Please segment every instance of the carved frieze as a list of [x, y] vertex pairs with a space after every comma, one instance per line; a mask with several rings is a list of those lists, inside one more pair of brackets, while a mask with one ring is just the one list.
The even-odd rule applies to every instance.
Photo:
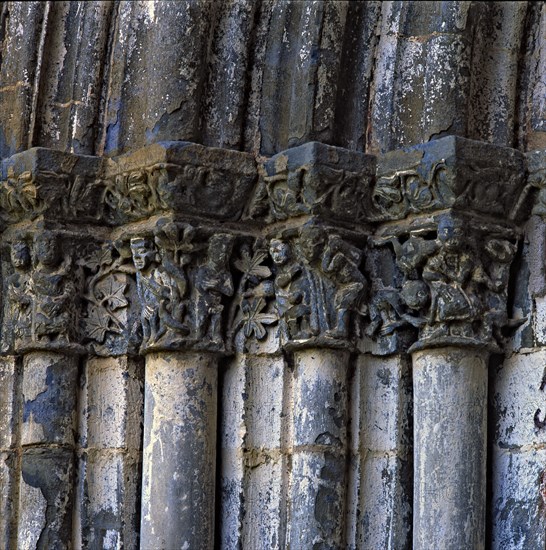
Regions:
[[378, 160], [377, 176], [373, 188], [370, 218], [379, 221], [404, 219], [412, 214], [430, 213], [449, 208], [479, 212], [495, 217], [514, 220], [520, 215], [519, 204], [525, 185], [524, 155], [515, 150], [451, 136], [445, 138], [383, 155]]
[[256, 162], [251, 155], [235, 151], [205, 147], [197, 144], [182, 142], [166, 142], [156, 144], [111, 162], [102, 183], [104, 190], [105, 218], [112, 224], [123, 223], [145, 219], [153, 215], [169, 212], [225, 220], [234, 220], [239, 218], [257, 180]]
[[42, 148], [34, 148], [6, 159], [2, 164], [2, 179], [0, 183], [0, 219], [7, 224], [30, 220], [43, 216], [50, 220], [72, 221], [77, 223], [98, 221], [101, 217], [102, 207], [102, 185], [97, 177], [102, 168], [103, 160], [95, 157], [74, 155]]
[[269, 221], [280, 221], [303, 215], [318, 215], [321, 219], [344, 220], [360, 223], [366, 219], [372, 181], [375, 170], [375, 157], [315, 142], [312, 142], [277, 154], [263, 163], [261, 180], [246, 215], [251, 218], [264, 218]]
[[[3, 161], [0, 188], [0, 218], [8, 228], [10, 248], [4, 255], [4, 324], [1, 341], [5, 352], [45, 349], [83, 350], [100, 355], [120, 355], [162, 350], [200, 350], [222, 353], [259, 347], [271, 337], [285, 349], [305, 347], [337, 347], [384, 353], [447, 345], [500, 347], [503, 330], [515, 324], [506, 313], [508, 275], [517, 240], [515, 224], [527, 207], [525, 199], [533, 188], [540, 188], [535, 213], [544, 215], [544, 154], [529, 153], [526, 159], [517, 151], [455, 137], [450, 137], [380, 156], [376, 172], [375, 157], [316, 142], [292, 148], [258, 164], [252, 155], [183, 142], [159, 143], [114, 159], [85, 157], [37, 148]], [[524, 159], [530, 176], [525, 182]], [[87, 234], [84, 223], [95, 227]], [[375, 237], [368, 237], [374, 223]]]

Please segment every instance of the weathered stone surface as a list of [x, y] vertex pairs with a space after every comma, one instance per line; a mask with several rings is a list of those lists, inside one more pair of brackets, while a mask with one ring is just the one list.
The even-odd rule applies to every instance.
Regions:
[[412, 393], [409, 360], [404, 356], [377, 357], [362, 354], [358, 359], [351, 390], [351, 459], [350, 464], [347, 544], [348, 548], [361, 548], [402, 549], [411, 547], [412, 473]]
[[529, 447], [515, 451], [494, 443], [491, 458], [493, 491], [491, 509], [492, 532], [491, 549], [498, 550], [508, 548], [516, 550], [534, 550], [542, 549], [546, 543], [544, 509], [545, 475], [546, 453], [544, 449]]
[[22, 387], [23, 410], [21, 430], [21, 442], [22, 446], [33, 445], [45, 446], [57, 445], [73, 447], [75, 442], [77, 382], [78, 378], [78, 363], [77, 358], [56, 353], [34, 352], [28, 354], [24, 357]]
[[[397, 2], [152, 0], [147, 2], [3, 2], [0, 8], [0, 230], [2, 234], [2, 353], [19, 355], [0, 364], [0, 548], [136, 547], [140, 449], [141, 377], [125, 356], [147, 355], [163, 374], [148, 384], [147, 429], [164, 447], [146, 450], [144, 508], [155, 531], [186, 533], [204, 516], [190, 546], [250, 547], [406, 547], [410, 529], [404, 475], [408, 468], [407, 379], [397, 353], [425, 349], [419, 360], [442, 352], [428, 348], [452, 346], [478, 364], [476, 348], [500, 351], [513, 330], [509, 361], [491, 377], [495, 434], [490, 436], [492, 512], [488, 537], [497, 547], [542, 545], [542, 379], [546, 318], [544, 246], [546, 118], [544, 114], [546, 6], [539, 2]], [[430, 533], [430, 546], [445, 548], [441, 523], [424, 522], [451, 500], [433, 494], [447, 478], [456, 479], [455, 502], [480, 515], [484, 503], [468, 504], [468, 467], [482, 462], [483, 432], [477, 434], [478, 445], [463, 447], [477, 423], [458, 406], [476, 373], [460, 378], [449, 372], [455, 390], [436, 377], [437, 388], [420, 385], [418, 420], [433, 432], [415, 456], [432, 471], [415, 484], [434, 505], [417, 509], [415, 540]], [[221, 436], [216, 436], [214, 363], [235, 351], [239, 355], [220, 380], [225, 412]], [[212, 520], [215, 440], [222, 441], [220, 521]], [[349, 390], [355, 351], [384, 356], [356, 369], [356, 384]], [[197, 369], [165, 367], [172, 354], [199, 362]], [[447, 438], [451, 443], [444, 456], [463, 456], [437, 471], [435, 461]], [[532, 209], [535, 213], [521, 251], [518, 228]], [[333, 401], [340, 425], [332, 425], [324, 404]], [[195, 508], [181, 508], [178, 497], [194, 498]], [[192, 454], [185, 437], [207, 448]], [[176, 415], [198, 415], [191, 427]], [[481, 542], [482, 523], [474, 522], [474, 536]], [[197, 484], [189, 460], [200, 464]], [[460, 421], [457, 434], [445, 418]], [[384, 368], [393, 376], [381, 382]]]
[[17, 509], [18, 497], [17, 492], [19, 488], [18, 483], [19, 479], [18, 464], [18, 453], [15, 451], [6, 451], [2, 450], [0, 453], [0, 546], [9, 550], [16, 548], [17, 534]]
[[18, 541], [19, 547], [41, 550], [56, 548], [60, 550], [69, 550], [72, 546], [72, 516], [74, 476], [74, 452], [70, 448], [38, 446], [26, 449], [23, 453], [22, 460], [19, 498]]
[[366, 207], [370, 200], [370, 189], [375, 169], [375, 158], [369, 155], [365, 155], [315, 142], [313, 142], [281, 152], [267, 160], [263, 166], [264, 173], [263, 184], [268, 199], [269, 219], [276, 221], [308, 214], [319, 215], [321, 219], [348, 220], [354, 222], [366, 221]]
[[101, 188], [96, 182], [104, 163], [99, 157], [81, 156], [39, 147], [30, 149], [3, 160], [1, 169], [2, 179], [0, 186], [0, 203], [2, 207], [2, 221], [11, 223], [35, 219], [42, 215], [51, 220], [68, 221], [77, 223], [98, 221], [103, 207]]
[[417, 550], [433, 548], [457, 549], [464, 548], [480, 549], [485, 547], [487, 389], [487, 352], [452, 348], [419, 351], [413, 354], [414, 420], [414, 490], [413, 525], [413, 548]]
[[164, 352], [149, 354], [146, 359], [141, 532], [141, 544], [143, 548], [199, 547], [212, 550], [214, 541], [215, 481], [217, 407], [217, 360], [214, 355], [205, 353]]
[[77, 521], [78, 542], [85, 548], [102, 548], [135, 547], [138, 539], [140, 510], [139, 506], [141, 486], [141, 422], [143, 406], [143, 375], [141, 366], [137, 360], [121, 357], [117, 358], [92, 358], [87, 361], [85, 372], [85, 383], [80, 401], [80, 420], [79, 433], [84, 436], [81, 441], [82, 449], [79, 457], [78, 474], [79, 496], [75, 507], [81, 512], [76, 515]]
[[294, 352], [294, 380], [292, 389], [293, 411], [292, 443], [293, 447], [292, 467], [289, 494], [290, 505], [288, 523], [289, 545], [300, 544], [304, 547], [320, 546], [328, 548], [342, 546], [345, 520], [348, 405], [348, 393], [346, 365], [349, 355], [345, 350], [309, 349]]

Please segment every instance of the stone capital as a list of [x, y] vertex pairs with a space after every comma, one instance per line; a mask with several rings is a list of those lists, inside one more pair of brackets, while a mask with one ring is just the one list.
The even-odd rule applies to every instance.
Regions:
[[6, 293], [6, 299], [4, 303], [4, 323], [2, 329], [2, 352], [52, 351], [73, 354], [84, 353], [85, 349], [80, 345], [80, 305], [83, 274], [77, 260], [74, 243], [75, 236], [59, 231], [53, 231], [42, 228], [31, 232], [12, 233], [4, 258], [4, 282]]
[[[286, 350], [321, 347], [339, 349], [353, 349], [356, 320], [363, 314], [368, 287], [368, 282], [361, 270], [366, 237], [361, 234], [310, 221], [301, 228], [286, 229], [273, 234], [254, 251], [242, 251], [241, 259], [235, 263], [237, 269], [247, 274], [254, 272], [254, 277], [243, 275], [244, 282], [238, 294], [239, 313], [234, 324], [244, 339], [265, 339], [268, 335], [267, 327], [272, 326], [281, 346]], [[244, 264], [256, 266], [249, 269]]]
[[412, 224], [396, 224], [385, 228], [371, 240], [372, 294], [369, 305], [370, 322], [365, 333], [375, 340], [375, 352], [388, 353], [404, 349], [411, 351], [434, 347], [457, 346], [487, 348], [492, 351], [499, 351], [503, 343], [503, 330], [518, 325], [519, 320], [509, 319], [507, 309], [508, 283], [511, 263], [516, 253], [519, 234], [512, 225], [482, 221], [478, 217], [451, 210], [434, 216], [413, 220]]

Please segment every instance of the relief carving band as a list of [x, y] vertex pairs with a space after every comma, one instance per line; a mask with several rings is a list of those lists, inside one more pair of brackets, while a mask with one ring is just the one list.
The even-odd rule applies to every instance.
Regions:
[[[166, 142], [152, 145], [141, 151], [120, 158], [110, 168], [101, 182], [104, 189], [103, 201], [106, 205], [105, 218], [113, 224], [144, 219], [166, 211], [179, 212], [185, 215], [204, 215], [210, 218], [231, 220], [239, 217], [256, 181], [257, 176], [254, 158], [249, 154], [235, 151], [211, 148], [188, 142]], [[147, 162], [142, 165], [143, 157]]]
[[375, 238], [372, 243], [377, 247], [391, 245], [394, 252], [393, 259], [401, 275], [398, 287], [376, 289], [370, 305], [370, 323], [367, 329], [367, 334], [385, 337], [400, 328], [410, 326], [418, 329], [418, 340], [411, 349], [452, 344], [486, 346], [496, 349], [502, 345], [503, 337], [502, 330], [517, 325], [520, 321], [509, 320], [506, 307], [508, 282], [510, 265], [516, 251], [516, 245], [512, 242], [513, 236], [507, 228], [500, 232], [488, 231], [489, 237], [472, 227], [468, 220], [464, 220], [449, 214], [438, 217], [435, 238], [431, 238], [425, 229], [411, 233], [407, 236]]
[[[73, 263], [71, 255], [62, 250], [58, 237], [54, 232], [42, 231], [34, 236], [31, 255], [27, 241], [19, 240], [12, 243], [10, 257], [13, 272], [7, 279], [8, 308], [12, 322], [12, 341], [16, 350], [33, 349], [59, 349], [69, 351], [82, 351], [77, 343], [78, 307], [79, 302], [78, 287], [79, 274]], [[4, 350], [12, 346], [4, 335]]]
[[[281, 344], [298, 347], [310, 345], [333, 347], [344, 347], [349, 346], [352, 338], [352, 323], [354, 315], [363, 313], [363, 301], [367, 288], [366, 278], [359, 269], [363, 254], [361, 249], [345, 240], [338, 234], [328, 234], [327, 229], [314, 225], [308, 225], [299, 230], [287, 230], [280, 236], [269, 240], [270, 267], [262, 264], [266, 259], [265, 253], [259, 249], [254, 255], [254, 281], [243, 289], [241, 301], [241, 310], [238, 319], [246, 327], [244, 335], [248, 338], [253, 334], [258, 340], [266, 336], [265, 326], [277, 325]], [[242, 261], [235, 265], [243, 272]], [[249, 262], [251, 253], [246, 252]]]
[[268, 221], [278, 221], [303, 215], [317, 215], [324, 219], [340, 219], [353, 221], [364, 221], [366, 217], [366, 206], [376, 161], [373, 157], [316, 142], [312, 142], [278, 154], [265, 162], [263, 166], [263, 174], [248, 212], [249, 217], [256, 218], [264, 216]]
[[234, 294], [232, 275], [229, 266], [233, 237], [225, 233], [213, 234], [206, 243], [196, 238], [194, 229], [189, 223], [180, 227], [172, 223], [157, 225], [154, 239], [148, 236], [131, 238], [130, 244], [136, 275], [136, 282], [141, 314], [142, 350], [190, 348], [224, 352], [224, 301]]

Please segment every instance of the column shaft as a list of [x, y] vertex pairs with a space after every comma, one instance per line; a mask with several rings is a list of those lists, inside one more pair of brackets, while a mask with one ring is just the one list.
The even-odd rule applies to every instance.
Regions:
[[288, 530], [290, 548], [343, 548], [346, 489], [348, 400], [348, 389], [349, 351], [322, 349], [309, 349], [294, 352], [293, 417], [293, 449], [291, 479], [289, 490]]
[[446, 550], [474, 549], [479, 550], [485, 548], [485, 526], [487, 415], [487, 371], [488, 353], [484, 351], [451, 347], [420, 351], [413, 354], [414, 416], [414, 550], [429, 550], [435, 548]]
[[18, 547], [28, 549], [71, 549], [74, 475], [74, 439], [76, 412], [78, 369], [78, 358], [56, 352], [29, 352], [24, 356], [22, 385], [23, 403], [23, 419], [21, 435], [22, 457], [18, 528]]
[[18, 392], [19, 388], [19, 374], [16, 363], [16, 358], [12, 356], [0, 358], [0, 548], [15, 549], [17, 538], [17, 525], [16, 518], [19, 468], [19, 453], [17, 448], [19, 444], [19, 438], [20, 404]]
[[211, 353], [177, 352], [157, 352], [146, 355], [143, 469], [141, 534], [141, 548], [159, 549], [188, 548], [212, 549], [214, 542], [215, 467], [217, 411], [217, 357]]

